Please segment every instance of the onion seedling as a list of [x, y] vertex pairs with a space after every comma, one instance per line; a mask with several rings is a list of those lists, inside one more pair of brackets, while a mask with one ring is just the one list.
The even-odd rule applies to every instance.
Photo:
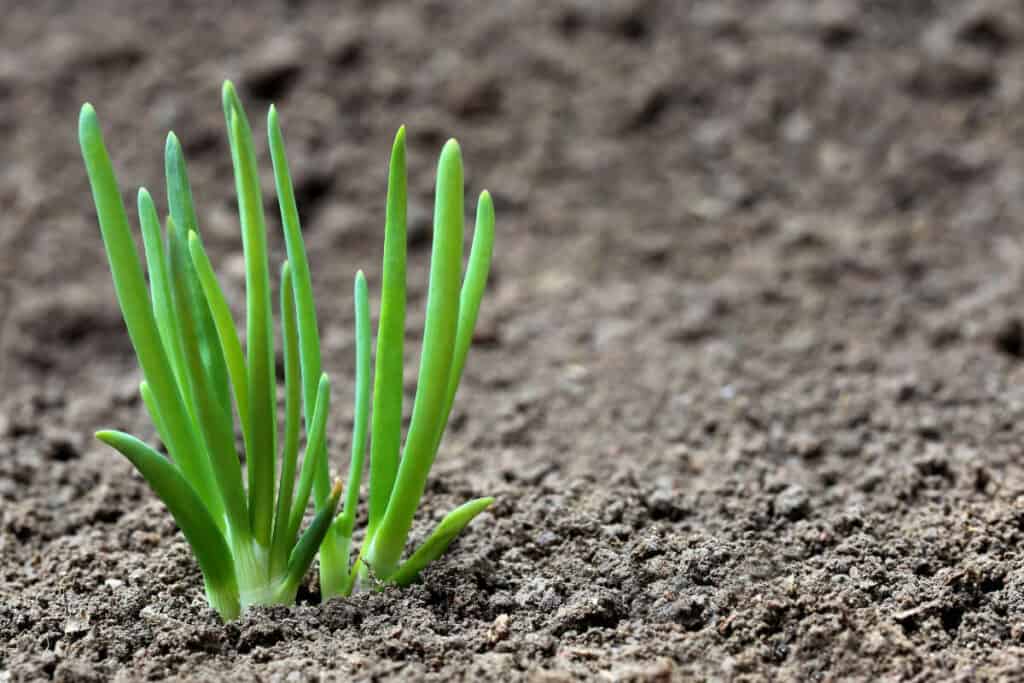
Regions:
[[[126, 455], [168, 507], [191, 546], [202, 571], [209, 603], [228, 621], [250, 604], [290, 604], [319, 546], [321, 591], [324, 600], [367, 586], [411, 583], [493, 499], [473, 499], [449, 513], [409, 558], [401, 558], [460, 383], [490, 267], [494, 236], [494, 208], [486, 190], [479, 197], [474, 235], [466, 272], [462, 273], [464, 218], [462, 153], [453, 139], [444, 146], [438, 163], [433, 242], [419, 379], [404, 449], [401, 442], [406, 291], [406, 159], [404, 127], [396, 134], [389, 168], [381, 301], [372, 396], [368, 289], [362, 271], [355, 277], [356, 381], [351, 463], [341, 513], [334, 518], [343, 488], [329, 479], [325, 440], [330, 385], [323, 371], [309, 268], [279, 121], [273, 105], [268, 114], [268, 136], [288, 260], [282, 265], [280, 306], [285, 374], [285, 425], [276, 502], [274, 492], [277, 445], [273, 336], [265, 225], [252, 135], [242, 105], [229, 82], [223, 92], [245, 255], [247, 322], [245, 354], [225, 297], [201, 243], [181, 146], [172, 133], [167, 139], [166, 162], [169, 214], [164, 235], [150, 194], [142, 188], [137, 199], [149, 278], [148, 289], [95, 112], [87, 103], [81, 110], [79, 136], [117, 295], [144, 377], [139, 391], [173, 463], [136, 438], [116, 431], [99, 431], [98, 437]], [[368, 435], [371, 439], [368, 524], [362, 549], [353, 562], [351, 550]], [[234, 446], [234, 412], [238, 415], [247, 461], [247, 488]], [[300, 422], [305, 424], [307, 443], [296, 490], [295, 486]], [[298, 532], [311, 492], [318, 512], [301, 537]]]
[[[247, 298], [245, 352], [226, 299], [201, 242], [181, 145], [172, 132], [167, 138], [165, 154], [169, 215], [163, 232], [152, 197], [144, 187], [138, 194], [138, 210], [148, 274], [147, 284], [96, 113], [89, 103], [81, 107], [79, 138], [120, 308], [142, 371], [141, 397], [172, 460], [166, 459], [141, 440], [119, 431], [98, 431], [97, 437], [126, 456], [167, 506], [192, 549], [203, 575], [208, 602], [226, 622], [252, 604], [293, 604], [299, 586], [323, 540], [329, 535], [342, 490], [341, 482], [329, 483], [325, 443], [330, 387], [317, 362], [313, 376], [301, 373], [313, 369], [308, 357], [319, 353], [311, 290], [300, 233], [288, 233], [289, 258], [301, 255], [301, 263], [283, 263], [280, 286], [286, 401], [279, 484], [275, 459], [278, 448], [273, 321], [265, 223], [252, 135], [243, 108], [230, 82], [223, 85], [223, 103], [234, 171], [243, 242]], [[306, 447], [296, 487], [302, 396], [305, 400]], [[247, 466], [246, 487], [235, 443], [234, 413], [240, 424]], [[300, 536], [299, 529], [313, 489], [318, 509], [312, 522]], [[293, 199], [290, 185], [279, 194], [282, 207]], [[361, 272], [355, 286], [366, 290]], [[277, 125], [273, 108], [270, 115], [272, 131]]]

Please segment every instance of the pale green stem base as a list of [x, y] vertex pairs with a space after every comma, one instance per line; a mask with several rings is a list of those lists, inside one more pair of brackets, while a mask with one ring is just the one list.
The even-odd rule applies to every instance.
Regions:
[[239, 539], [232, 543], [239, 593], [239, 603], [242, 611], [253, 605], [288, 605], [294, 602], [298, 586], [289, 581], [287, 572], [272, 570], [269, 550], [252, 539]]

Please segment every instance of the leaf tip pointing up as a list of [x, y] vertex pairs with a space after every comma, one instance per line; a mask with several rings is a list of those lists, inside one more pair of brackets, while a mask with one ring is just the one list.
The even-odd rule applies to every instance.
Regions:
[[165, 146], [167, 151], [176, 150], [180, 150], [181, 147], [179, 139], [173, 131], [171, 131], [167, 134]]
[[454, 157], [461, 161], [461, 149], [459, 144], [455, 138], [450, 138], [445, 144], [441, 153], [442, 159]]
[[89, 102], [87, 102], [82, 105], [80, 112], [80, 121], [84, 121], [87, 119], [96, 119], [96, 112], [94, 106]]
[[99, 135], [99, 124], [97, 114], [92, 104], [87, 102], [81, 107], [79, 119], [79, 137], [83, 142], [88, 138]]
[[226, 102], [232, 99], [237, 96], [236, 93], [235, 88], [231, 80], [226, 79], [222, 85], [222, 99]]

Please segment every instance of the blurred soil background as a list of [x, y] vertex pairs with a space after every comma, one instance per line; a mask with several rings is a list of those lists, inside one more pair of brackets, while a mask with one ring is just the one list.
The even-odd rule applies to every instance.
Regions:
[[[1, 681], [270, 680], [518, 681], [829, 680], [1021, 680], [1024, 660], [1024, 5], [1014, 0], [703, 0], [162, 3], [0, 2], [0, 670]], [[318, 296], [326, 365], [335, 383], [330, 450], [334, 470], [347, 468], [354, 347], [350, 279], [359, 267], [379, 289], [386, 168], [393, 133], [408, 124], [410, 171], [410, 304], [407, 393], [412, 396], [429, 256], [434, 163], [448, 136], [463, 143], [468, 196], [491, 189], [499, 220], [494, 272], [460, 394], [414, 533], [418, 539], [453, 505], [482, 494], [499, 497], [416, 586], [320, 605], [314, 574], [295, 608], [259, 609], [224, 627], [205, 603], [198, 570], [169, 515], [124, 459], [91, 438], [95, 428], [118, 427], [155, 439], [136, 392], [140, 376], [114, 297], [76, 140], [77, 109], [87, 99], [96, 105], [128, 203], [144, 184], [163, 206], [162, 147], [171, 128], [185, 143], [204, 238], [232, 301], [244, 299], [241, 251], [218, 87], [233, 78], [259, 133], [274, 263], [284, 258], [261, 120], [271, 101], [281, 110]]]

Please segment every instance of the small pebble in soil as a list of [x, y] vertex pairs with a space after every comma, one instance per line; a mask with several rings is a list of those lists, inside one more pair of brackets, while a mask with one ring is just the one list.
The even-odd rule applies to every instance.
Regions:
[[776, 495], [773, 506], [775, 513], [792, 521], [797, 521], [806, 517], [810, 509], [810, 500], [805, 490], [801, 487], [797, 485], [791, 485]]

